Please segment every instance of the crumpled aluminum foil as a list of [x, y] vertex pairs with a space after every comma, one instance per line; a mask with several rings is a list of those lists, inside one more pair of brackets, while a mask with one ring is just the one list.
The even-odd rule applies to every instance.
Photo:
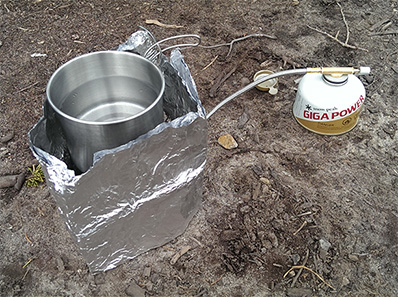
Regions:
[[[190, 221], [201, 205], [204, 166], [206, 161], [207, 139], [207, 123], [204, 109], [198, 97], [195, 84], [179, 50], [174, 50], [171, 54], [169, 62], [163, 55], [160, 67], [166, 77], [166, 89], [164, 99], [164, 110], [169, 120], [159, 125], [155, 129], [128, 143], [114, 149], [97, 152], [94, 157], [94, 166], [82, 174], [76, 174], [70, 161], [61, 130], [51, 112], [45, 104], [45, 114], [29, 133], [31, 150], [42, 166], [45, 174], [47, 184], [68, 229], [86, 261], [91, 272], [107, 271], [121, 263], [153, 248], [161, 246], [183, 233]], [[141, 54], [152, 42], [145, 31], [138, 31], [130, 37], [126, 43], [120, 46], [118, 50], [129, 50]]]

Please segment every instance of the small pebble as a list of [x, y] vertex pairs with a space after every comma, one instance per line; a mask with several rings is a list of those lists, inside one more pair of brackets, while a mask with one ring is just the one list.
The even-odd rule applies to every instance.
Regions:
[[349, 280], [345, 275], [342, 280], [342, 286], [346, 286], [350, 284], [350, 281]]
[[291, 257], [294, 265], [297, 265], [299, 262], [301, 258], [300, 255], [296, 254], [293, 254]]
[[9, 175], [5, 176], [0, 176], [0, 188], [3, 188], [14, 187], [17, 181], [18, 176], [16, 175]]
[[15, 189], [19, 191], [22, 187], [25, 181], [25, 173], [22, 173], [17, 176], [16, 182], [14, 186]]
[[151, 268], [152, 267], [148, 266], [144, 268], [143, 276], [145, 277], [149, 277], [151, 273]]
[[313, 293], [311, 289], [303, 288], [288, 288], [287, 291], [287, 296], [292, 297], [307, 297], [313, 296]]
[[5, 135], [1, 137], [0, 138], [0, 142], [2, 143], [6, 143], [10, 141], [14, 136], [14, 132], [10, 132]]
[[126, 289], [125, 291], [126, 295], [133, 297], [145, 297], [145, 290], [140, 287], [133, 281]]
[[249, 115], [248, 115], [245, 110], [245, 112], [243, 112], [240, 116], [238, 120], [238, 128], [241, 129], [244, 127], [249, 120], [250, 119]]
[[328, 251], [330, 249], [331, 245], [332, 244], [328, 241], [324, 239], [321, 239], [319, 240], [320, 248], [326, 251]]
[[94, 275], [94, 281], [96, 285], [100, 285], [105, 283], [106, 282], [105, 273], [101, 272], [99, 273]]
[[359, 261], [359, 257], [356, 255], [351, 254], [347, 256], [349, 257], [348, 258], [352, 261], [357, 262], [355, 261]]
[[242, 87], [243, 87], [249, 84], [250, 82], [250, 80], [248, 78], [244, 77], [241, 79], [241, 83]]
[[264, 177], [260, 178], [260, 181], [265, 184], [268, 185], [270, 185], [270, 180]]
[[238, 144], [234, 138], [229, 134], [226, 134], [218, 138], [218, 143], [223, 147], [226, 149], [230, 150], [238, 147]]

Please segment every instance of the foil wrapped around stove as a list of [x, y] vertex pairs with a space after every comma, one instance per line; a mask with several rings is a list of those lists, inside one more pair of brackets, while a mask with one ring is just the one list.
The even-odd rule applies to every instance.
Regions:
[[[74, 239], [91, 272], [105, 271], [114, 268], [121, 263], [153, 248], [161, 246], [183, 233], [194, 215], [200, 207], [203, 188], [203, 171], [206, 160], [207, 140], [207, 123], [204, 109], [198, 97], [195, 84], [179, 50], [173, 50], [169, 59], [163, 56], [159, 65], [166, 78], [166, 88], [164, 96], [164, 109], [167, 120], [146, 134], [132, 141], [114, 149], [97, 152], [94, 157], [94, 165], [82, 175], [75, 171], [69, 156], [62, 131], [52, 110], [45, 104], [44, 115], [29, 133], [31, 150], [42, 166], [48, 187], [65, 222], [68, 230]], [[126, 43], [120, 46], [118, 50], [126, 50], [141, 53], [152, 43], [146, 31], [138, 31], [132, 35]]]

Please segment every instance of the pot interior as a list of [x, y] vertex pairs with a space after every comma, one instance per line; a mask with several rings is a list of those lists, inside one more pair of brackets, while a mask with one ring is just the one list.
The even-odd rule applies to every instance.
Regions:
[[47, 95], [51, 105], [61, 116], [89, 123], [107, 123], [118, 122], [135, 117], [149, 109], [160, 100], [164, 90], [164, 81], [161, 73], [157, 67], [146, 59], [130, 53], [108, 51], [89, 54], [78, 57], [65, 64], [55, 72], [48, 84]]

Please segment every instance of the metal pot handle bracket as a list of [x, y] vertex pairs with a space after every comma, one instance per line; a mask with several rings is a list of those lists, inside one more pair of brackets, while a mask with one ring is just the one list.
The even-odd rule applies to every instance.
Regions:
[[[200, 45], [201, 41], [201, 39], [199, 35], [193, 34], [183, 34], [185, 35], [180, 35], [172, 36], [156, 42], [145, 51], [144, 57], [151, 61], [151, 62], [155, 62], [161, 53], [163, 53], [168, 50], [175, 48], [183, 48], [196, 47]], [[167, 42], [172, 40], [176, 40], [177, 39], [192, 39], [196, 40], [194, 42], [180, 43], [172, 45], [164, 45], [167, 47], [162, 48], [162, 45]]]

